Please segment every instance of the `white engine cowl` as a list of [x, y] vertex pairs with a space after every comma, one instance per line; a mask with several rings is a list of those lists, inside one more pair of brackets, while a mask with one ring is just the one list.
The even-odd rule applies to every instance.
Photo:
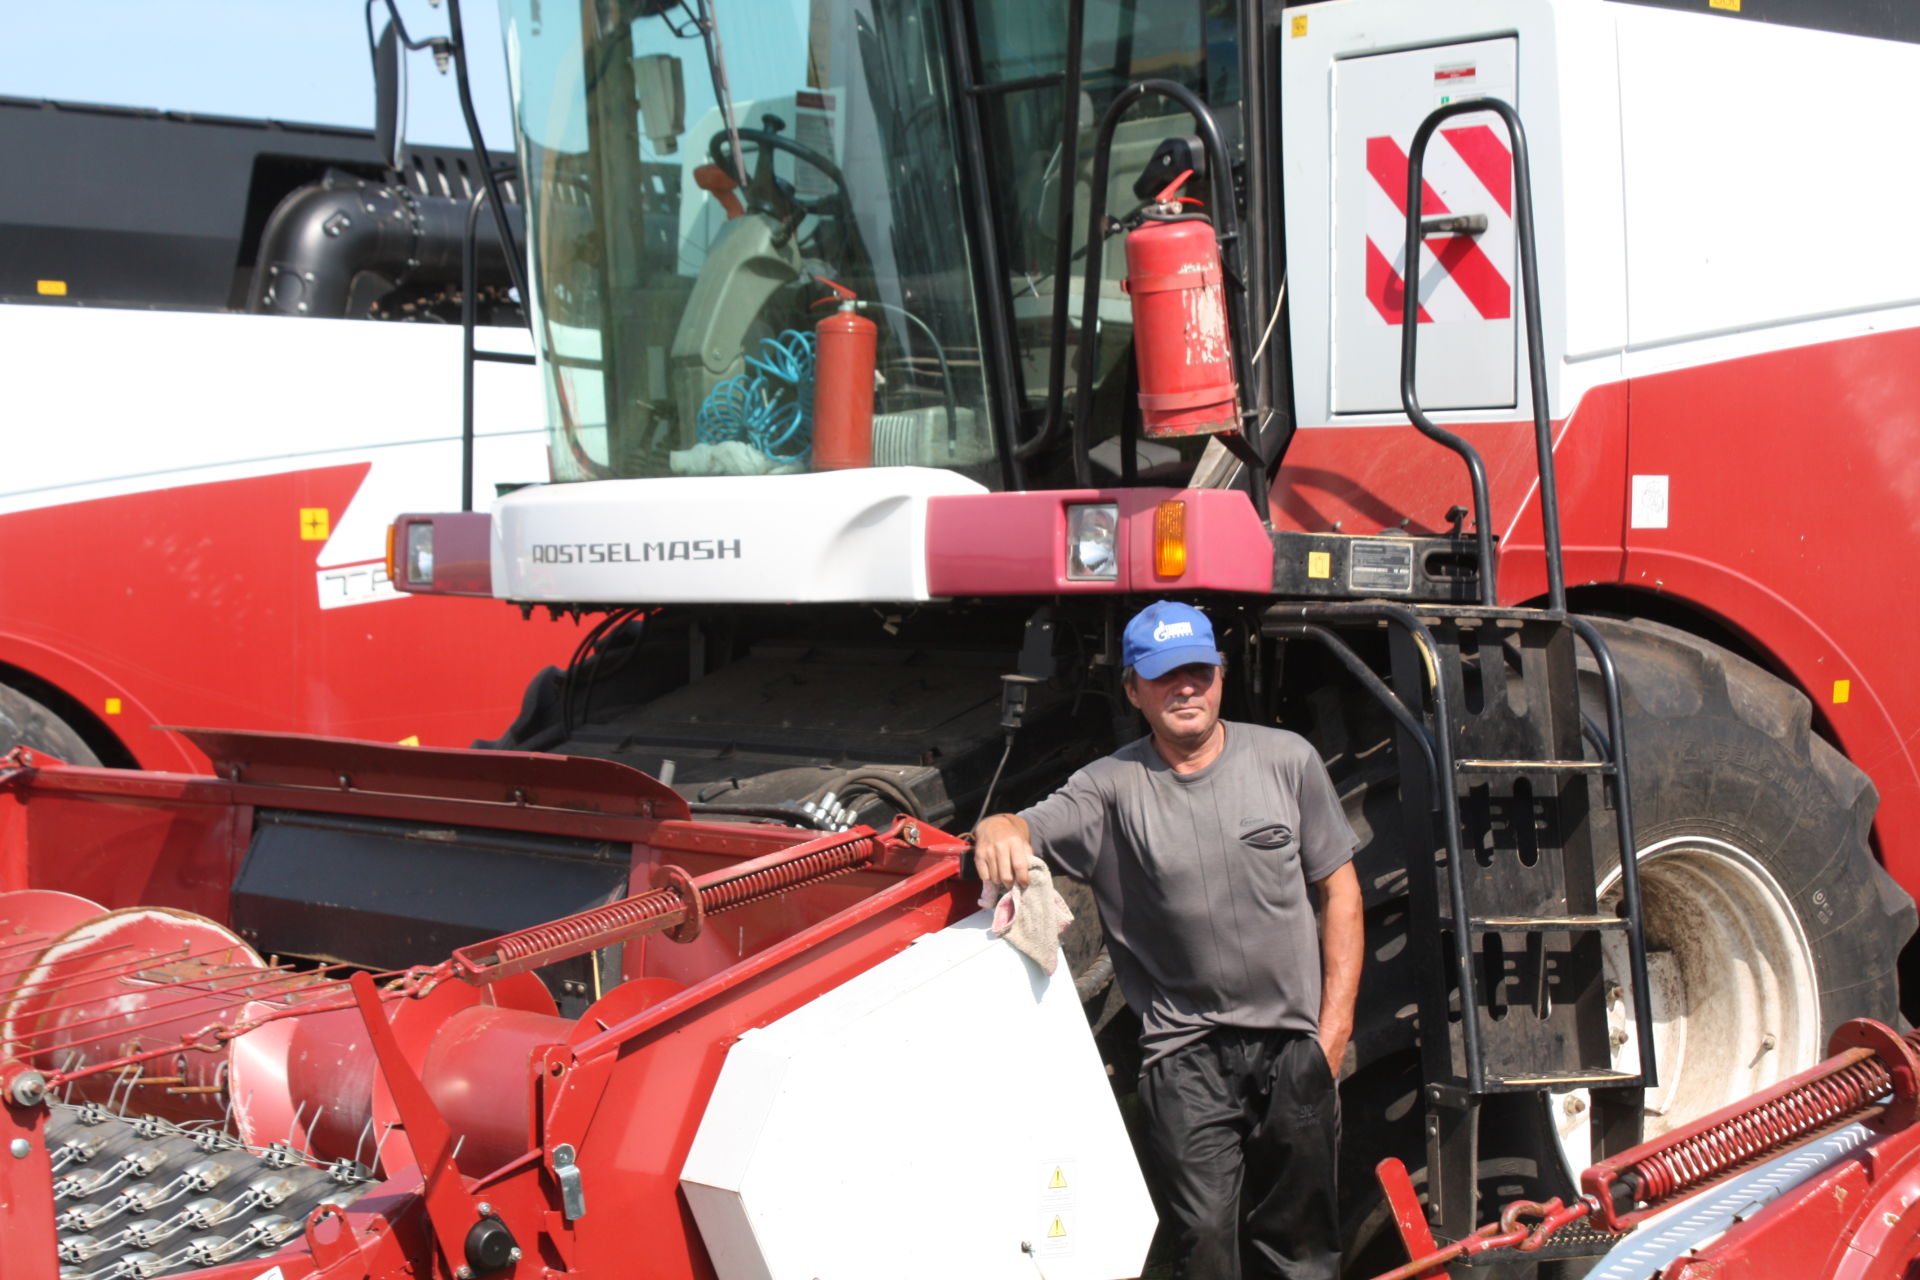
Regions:
[[512, 601], [542, 603], [782, 603], [927, 600], [926, 511], [929, 497], [987, 492], [982, 486], [953, 472], [928, 468], [896, 467], [784, 475], [635, 479], [541, 486], [516, 491], [499, 500], [492, 523], [492, 578], [495, 595]]
[[988, 930], [990, 914], [984, 911], [940, 932], [764, 1028], [747, 1032], [731, 1048], [682, 1171], [681, 1184], [720, 1280], [948, 1280], [1115, 1280], [1139, 1275], [1157, 1221], [1121, 1116], [1065, 963], [1049, 978]]

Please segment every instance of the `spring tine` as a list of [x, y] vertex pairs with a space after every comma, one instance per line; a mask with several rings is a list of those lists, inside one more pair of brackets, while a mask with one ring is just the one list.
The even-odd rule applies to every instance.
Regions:
[[394, 1127], [390, 1124], [383, 1127], [374, 1149], [372, 1161], [368, 1167], [376, 1170], [381, 1168], [380, 1162], [384, 1146]]
[[[171, 1007], [183, 1003], [189, 1003], [209, 995], [232, 995], [237, 987], [257, 977], [261, 970], [248, 970], [219, 976], [218, 980], [232, 982], [228, 988], [215, 988], [210, 981], [183, 980], [153, 983], [154, 990], [164, 987], [183, 993], [173, 998], [142, 1001], [141, 1011]], [[71, 1027], [89, 1025], [127, 1015], [108, 1013], [91, 1018], [62, 1023], [58, 1027], [30, 1032], [15, 1038], [21, 1045], [32, 1039]], [[60, 1004], [48, 1005], [33, 1011], [36, 1017], [97, 1004], [102, 999], [98, 994]], [[83, 975], [75, 981], [93, 981], [99, 976], [112, 977], [108, 975]], [[257, 997], [248, 992], [237, 1003], [269, 997]], [[63, 975], [61, 985], [67, 985], [68, 979]], [[310, 985], [317, 986], [333, 985], [323, 982]], [[285, 981], [287, 978], [276, 978], [269, 981]], [[301, 976], [290, 973], [287, 977]]]
[[374, 1123], [373, 1119], [370, 1115], [357, 1140], [354, 1151], [354, 1161], [356, 1165], [360, 1165], [360, 1157], [367, 1139], [371, 1136]]
[[[9, 979], [32, 973], [42, 967], [44, 947], [33, 952], [27, 963], [12, 968], [0, 969], [0, 979]], [[133, 950], [131, 944], [116, 944], [74, 958], [90, 963], [108, 956]], [[37, 985], [36, 980], [30, 979], [13, 987], [0, 992], [9, 1000], [21, 990], [29, 989]]]

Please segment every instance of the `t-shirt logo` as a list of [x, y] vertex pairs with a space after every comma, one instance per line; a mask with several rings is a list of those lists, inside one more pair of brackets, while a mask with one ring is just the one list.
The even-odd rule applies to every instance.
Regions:
[[1168, 622], [1163, 621], [1156, 625], [1153, 633], [1154, 643], [1163, 643], [1171, 638], [1191, 637], [1194, 632], [1190, 621]]
[[1244, 830], [1241, 837], [1244, 843], [1253, 847], [1266, 850], [1279, 850], [1293, 841], [1293, 833], [1286, 824], [1277, 822], [1258, 823], [1253, 819], [1245, 819], [1244, 823], [1257, 823]]

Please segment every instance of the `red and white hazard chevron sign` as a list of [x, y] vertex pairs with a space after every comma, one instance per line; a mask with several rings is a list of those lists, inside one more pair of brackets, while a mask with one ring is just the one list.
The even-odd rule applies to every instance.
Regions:
[[[1513, 241], [1511, 153], [1503, 133], [1491, 125], [1469, 125], [1440, 131], [1428, 148], [1423, 168], [1422, 216], [1486, 214], [1489, 228], [1481, 236], [1435, 236], [1424, 241], [1433, 261], [1421, 270], [1418, 322], [1509, 319], [1513, 311], [1510, 273]], [[1390, 135], [1367, 139], [1367, 167], [1370, 178], [1367, 213], [1366, 295], [1384, 321], [1399, 326], [1405, 297], [1404, 247], [1408, 160], [1405, 149]]]

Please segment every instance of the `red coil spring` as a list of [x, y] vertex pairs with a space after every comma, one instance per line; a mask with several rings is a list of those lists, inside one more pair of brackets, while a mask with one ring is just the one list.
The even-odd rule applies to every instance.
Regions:
[[639, 928], [654, 921], [678, 916], [684, 907], [680, 896], [669, 889], [657, 889], [624, 900], [498, 938], [485, 946], [501, 965], [559, 950], [579, 947], [613, 932]]
[[724, 879], [725, 872], [696, 881], [705, 910], [710, 914], [743, 906], [775, 896], [788, 889], [846, 873], [871, 860], [877, 848], [877, 842], [873, 836], [862, 836], [818, 850], [788, 862], [762, 868], [733, 879]]
[[658, 888], [630, 898], [455, 951], [455, 968], [465, 976], [482, 981], [567, 957], [661, 928], [695, 915], [725, 911], [773, 897], [789, 889], [844, 874], [872, 860], [879, 846], [873, 834], [862, 834], [819, 847], [801, 855], [742, 873], [719, 871], [690, 881], [691, 901], [674, 887]]
[[1886, 1064], [1875, 1056], [1850, 1064], [1653, 1153], [1619, 1170], [1621, 1179], [1638, 1178], [1637, 1200], [1651, 1204], [1726, 1173], [1738, 1166], [1866, 1108], [1889, 1088], [1892, 1079]]

